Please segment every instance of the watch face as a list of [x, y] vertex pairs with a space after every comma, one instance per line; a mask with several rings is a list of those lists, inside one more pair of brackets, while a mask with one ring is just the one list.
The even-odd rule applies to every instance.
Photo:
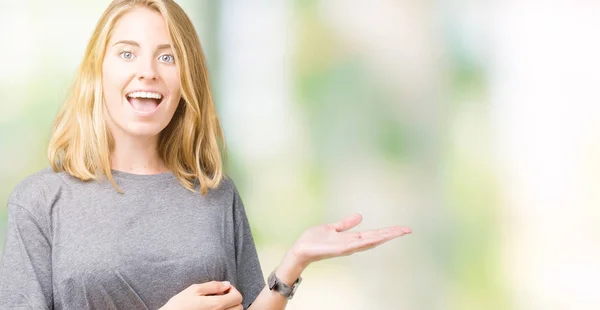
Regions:
[[291, 299], [295, 294], [299, 286], [302, 281], [302, 279], [303, 278], [299, 277], [296, 282], [292, 285], [291, 290], [291, 291], [288, 298]]
[[292, 298], [295, 293], [297, 289], [297, 285], [294, 285], [292, 288], [291, 292], [289, 297]]
[[271, 290], [275, 287], [276, 281], [274, 274], [272, 273], [268, 278], [268, 285], [270, 290]]

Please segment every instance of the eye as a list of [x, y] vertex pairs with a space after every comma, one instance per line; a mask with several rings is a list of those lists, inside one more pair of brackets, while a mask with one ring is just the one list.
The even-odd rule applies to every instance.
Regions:
[[121, 52], [119, 54], [120, 57], [126, 59], [126, 60], [130, 60], [133, 59], [134, 56], [132, 52], [130, 51], [125, 50], [121, 50]]
[[161, 61], [169, 63], [173, 63], [174, 61], [174, 56], [170, 54], [164, 54], [159, 57], [159, 58]]

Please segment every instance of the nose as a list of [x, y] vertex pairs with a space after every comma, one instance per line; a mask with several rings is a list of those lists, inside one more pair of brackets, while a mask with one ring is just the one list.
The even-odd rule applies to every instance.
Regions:
[[154, 61], [151, 59], [142, 61], [138, 62], [140, 63], [138, 70], [138, 79], [152, 80], [156, 80], [157, 78], [157, 72], [156, 70]]

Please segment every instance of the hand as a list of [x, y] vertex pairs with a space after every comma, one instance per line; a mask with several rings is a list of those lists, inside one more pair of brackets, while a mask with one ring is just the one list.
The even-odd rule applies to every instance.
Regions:
[[164, 306], [159, 309], [163, 310], [242, 310], [243, 308], [241, 304], [242, 300], [242, 296], [237, 289], [228, 282], [211, 281], [199, 284], [194, 284], [190, 286], [170, 299]]
[[308, 229], [304, 231], [291, 248], [290, 252], [299, 265], [306, 266], [313, 262], [333, 257], [350, 255], [356, 252], [368, 250], [392, 239], [412, 232], [411, 228], [395, 226], [374, 230], [362, 232], [345, 232], [357, 225], [363, 220], [361, 214], [355, 214], [338, 222], [316, 226]]

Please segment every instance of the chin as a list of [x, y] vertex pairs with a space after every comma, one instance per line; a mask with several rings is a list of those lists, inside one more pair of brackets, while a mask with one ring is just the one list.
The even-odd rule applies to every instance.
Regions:
[[163, 127], [157, 124], [139, 123], [130, 123], [125, 128], [124, 132], [132, 136], [139, 137], [152, 137], [158, 135], [162, 131]]

